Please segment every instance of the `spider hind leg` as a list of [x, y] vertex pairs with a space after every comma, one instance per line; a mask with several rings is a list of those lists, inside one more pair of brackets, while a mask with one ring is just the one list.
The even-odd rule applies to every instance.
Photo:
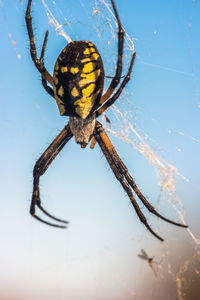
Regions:
[[73, 135], [70, 129], [68, 124], [59, 134], [50, 145], [37, 161], [34, 168], [33, 173], [34, 180], [33, 187], [32, 201], [31, 202], [30, 212], [32, 216], [41, 222], [54, 227], [65, 228], [67, 227], [63, 225], [54, 224], [42, 219], [36, 215], [35, 207], [36, 208], [37, 207], [46, 215], [50, 218], [56, 221], [66, 224], [70, 223], [69, 222], [55, 217], [47, 212], [42, 206], [41, 204], [39, 192], [39, 184], [40, 176], [42, 176], [48, 168], [53, 160], [71, 138]]
[[114, 174], [121, 184], [123, 188], [127, 194], [140, 220], [151, 233], [157, 238], [162, 241], [164, 240], [152, 230], [147, 221], [136, 201], [132, 191], [133, 190], [138, 197], [149, 211], [165, 221], [180, 227], [187, 227], [187, 225], [177, 223], [166, 218], [159, 214], [151, 205], [142, 194], [139, 190], [130, 174], [129, 173], [126, 167], [123, 163], [118, 154], [104, 130], [101, 123], [97, 122], [94, 135], [96, 139], [112, 170]]

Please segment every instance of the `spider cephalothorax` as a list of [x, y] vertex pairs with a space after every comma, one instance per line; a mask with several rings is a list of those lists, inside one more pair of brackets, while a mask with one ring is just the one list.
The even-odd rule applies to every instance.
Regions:
[[55, 227], [64, 228], [67, 226], [51, 223], [37, 216], [35, 210], [36, 206], [45, 214], [52, 219], [64, 224], [68, 224], [68, 222], [57, 218], [48, 213], [41, 205], [39, 190], [39, 184], [40, 176], [44, 174], [53, 160], [69, 140], [74, 136], [76, 141], [82, 148], [86, 147], [92, 137], [91, 147], [92, 149], [97, 141], [107, 161], [115, 176], [127, 194], [140, 220], [153, 235], [162, 241], [164, 240], [154, 232], [151, 228], [137, 203], [133, 193], [134, 192], [144, 205], [151, 213], [172, 224], [182, 227], [188, 226], [170, 220], [160, 215], [146, 199], [135, 183], [111, 142], [102, 125], [96, 119], [117, 100], [130, 78], [131, 73], [136, 54], [135, 52], [133, 53], [127, 73], [121, 83], [122, 64], [124, 33], [114, 1], [115, 0], [111, 0], [112, 7], [118, 24], [118, 53], [116, 69], [115, 73], [106, 92], [102, 95], [105, 77], [103, 63], [100, 55], [96, 47], [92, 42], [84, 41], [78, 41], [72, 42], [65, 47], [59, 55], [55, 64], [53, 76], [46, 70], [43, 60], [48, 36], [48, 31], [46, 31], [40, 58], [38, 60], [32, 26], [32, 18], [30, 13], [32, 0], [28, 0], [26, 15], [26, 22], [30, 43], [30, 51], [32, 59], [36, 67], [41, 74], [42, 83], [45, 89], [56, 101], [61, 115], [65, 116], [69, 116], [69, 122], [49, 146], [37, 161], [34, 168], [33, 173], [34, 180], [33, 185], [33, 192], [30, 212], [33, 217], [42, 222]]
[[82, 148], [85, 148], [93, 135], [96, 123], [96, 119], [94, 114], [93, 114], [85, 119], [79, 118], [81, 117], [76, 117], [70, 116], [69, 121], [69, 126], [71, 131], [75, 138], [76, 142], [76, 143], [80, 144]]

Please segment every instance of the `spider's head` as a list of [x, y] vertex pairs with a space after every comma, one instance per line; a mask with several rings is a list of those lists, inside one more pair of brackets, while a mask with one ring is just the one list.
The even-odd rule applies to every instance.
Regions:
[[79, 117], [74, 117], [70, 116], [69, 120], [69, 124], [71, 131], [73, 134], [77, 143], [81, 145], [81, 148], [85, 148], [89, 142], [94, 131], [95, 126], [96, 122], [95, 114], [92, 114], [91, 116], [85, 119], [83, 119]]

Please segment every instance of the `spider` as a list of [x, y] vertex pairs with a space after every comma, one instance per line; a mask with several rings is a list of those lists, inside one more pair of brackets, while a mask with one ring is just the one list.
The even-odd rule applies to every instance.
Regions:
[[[170, 220], [159, 214], [140, 191], [118, 154], [111, 142], [102, 125], [97, 119], [104, 112], [117, 100], [126, 85], [130, 79], [132, 69], [136, 55], [136, 51], [132, 55], [127, 73], [120, 84], [122, 69], [123, 48], [124, 40], [124, 32], [114, 0], [110, 0], [118, 26], [118, 53], [115, 74], [110, 83], [105, 93], [103, 94], [104, 81], [105, 77], [102, 59], [96, 47], [92, 42], [86, 41], [72, 41], [64, 48], [58, 57], [55, 64], [53, 76], [46, 69], [44, 63], [44, 57], [48, 36], [48, 31], [46, 31], [41, 52], [40, 58], [37, 57], [36, 47], [32, 25], [31, 8], [32, 0], [28, 0], [28, 2], [25, 19], [30, 43], [30, 53], [33, 61], [41, 76], [42, 84], [47, 93], [55, 99], [61, 116], [69, 116], [69, 122], [53, 141], [37, 161], [34, 167], [33, 174], [33, 191], [30, 209], [30, 214], [39, 221], [54, 227], [65, 228], [69, 222], [55, 217], [49, 213], [42, 207], [39, 192], [39, 182], [40, 178], [46, 171], [54, 159], [70, 139], [74, 136], [76, 142], [84, 149], [91, 140], [90, 148], [94, 148], [96, 142], [98, 143], [106, 159], [116, 178], [120, 183], [128, 196], [140, 220], [153, 235], [160, 240], [164, 239], [152, 230], [135, 199], [133, 191], [150, 212], [165, 221], [180, 227], [187, 227], [187, 225], [181, 224]], [[49, 217], [57, 222], [52, 223], [42, 219], [36, 213], [36, 207]]]

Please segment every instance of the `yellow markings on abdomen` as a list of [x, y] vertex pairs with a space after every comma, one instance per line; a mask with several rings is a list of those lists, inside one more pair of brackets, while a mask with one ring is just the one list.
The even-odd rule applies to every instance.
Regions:
[[58, 61], [56, 61], [54, 69], [54, 71], [58, 71], [59, 67]]
[[87, 62], [93, 60], [97, 60], [99, 58], [99, 54], [97, 54], [96, 52], [92, 54], [92, 56], [91, 54], [89, 58], [82, 59], [81, 61], [82, 63]]
[[95, 52], [95, 48], [91, 47], [90, 48], [86, 48], [83, 52], [84, 55], [87, 55], [91, 53]]
[[93, 59], [96, 60], [99, 58], [99, 54], [95, 52], [96, 53], [93, 53], [90, 57], [92, 61]]
[[60, 97], [63, 97], [64, 93], [63, 85], [62, 87], [61, 85], [57, 92], [57, 86], [59, 82], [58, 78], [57, 77], [59, 69], [59, 66], [58, 59], [55, 64], [53, 76], [53, 84], [54, 96], [55, 98], [59, 109], [60, 115], [64, 115], [65, 113], [65, 109], [64, 104]]
[[58, 83], [58, 81], [57, 74], [58, 76], [59, 64], [57, 60], [54, 67], [53, 80], [53, 81], [55, 84], [56, 86]]
[[90, 46], [94, 46], [94, 44], [88, 41], [84, 41]]
[[68, 71], [68, 68], [66, 66], [62, 66], [64, 67], [61, 67], [61, 73], [64, 73]]
[[71, 95], [74, 97], [78, 97], [79, 96], [79, 92], [76, 87], [74, 87], [71, 92]]
[[94, 91], [95, 87], [95, 84], [90, 84], [90, 85], [83, 89], [82, 92], [83, 98], [82, 98], [84, 102], [85, 97], [89, 97]]
[[71, 73], [75, 74], [79, 72], [79, 68], [77, 67], [71, 67], [70, 70]]
[[82, 63], [89, 62], [92, 60], [90, 58], [86, 58], [81, 60]]
[[53, 81], [55, 84], [56, 86], [58, 83], [58, 78], [56, 76], [54, 71], [53, 80]]
[[95, 70], [95, 69], [97, 65], [97, 63], [95, 62], [88, 62], [90, 63], [86, 63], [83, 68], [83, 73], [89, 73]]
[[[82, 87], [87, 84], [96, 81], [100, 74], [100, 69], [93, 71], [95, 70], [97, 66], [97, 62], [96, 62], [99, 57], [99, 54], [95, 52], [92, 51], [95, 50], [92, 46], [91, 48], [87, 48], [83, 53], [85, 54], [86, 51], [87, 55], [89, 50], [90, 50], [89, 57], [85, 58], [81, 60], [81, 63], [85, 63], [83, 67], [81, 76], [83, 79], [79, 81], [79, 86]], [[89, 44], [87, 45], [94, 45], [89, 42], [86, 42]], [[91, 53], [92, 52], [94, 53]]]
[[100, 91], [99, 89], [98, 91], [90, 96], [87, 97], [85, 96], [78, 100], [74, 102], [75, 108], [76, 113], [83, 119], [85, 119], [89, 114], [94, 104], [95, 100], [98, 95]]
[[64, 91], [62, 85], [59, 89], [57, 93], [57, 89], [56, 85], [58, 84], [58, 79], [59, 78], [55, 77], [55, 71], [54, 73], [53, 79], [54, 81], [53, 88], [54, 92], [54, 96], [56, 100], [59, 110], [61, 116], [65, 114], [65, 109], [64, 104], [60, 97], [59, 96], [63, 97]]
[[87, 88], [82, 89], [82, 97], [74, 102], [75, 108], [76, 113], [82, 118], [85, 119], [89, 114], [94, 104], [96, 98], [99, 92], [99, 89], [94, 95], [93, 93], [95, 89], [96, 85], [93, 83], [86, 87]]
[[96, 83], [101, 73], [101, 69], [97, 68], [99, 55], [100, 54], [96, 53], [96, 49], [94, 48], [92, 43], [88, 42], [87, 42], [89, 47], [84, 50], [83, 53], [86, 57], [84, 59], [84, 56], [80, 62], [84, 64], [80, 75], [80, 79], [78, 83], [80, 88], [82, 88], [82, 97], [81, 97], [74, 102], [75, 108], [76, 113], [82, 118], [84, 119], [88, 116], [91, 111], [93, 107], [97, 97], [100, 92], [100, 90], [94, 92], [96, 88]]
[[62, 84], [58, 90], [58, 95], [61, 97], [63, 97], [64, 93], [64, 90]]
[[82, 73], [81, 76], [83, 79], [79, 81], [79, 86], [81, 87], [85, 86], [85, 85], [90, 83], [96, 81], [100, 74], [100, 69], [97, 70], [91, 73], [87, 74]]

